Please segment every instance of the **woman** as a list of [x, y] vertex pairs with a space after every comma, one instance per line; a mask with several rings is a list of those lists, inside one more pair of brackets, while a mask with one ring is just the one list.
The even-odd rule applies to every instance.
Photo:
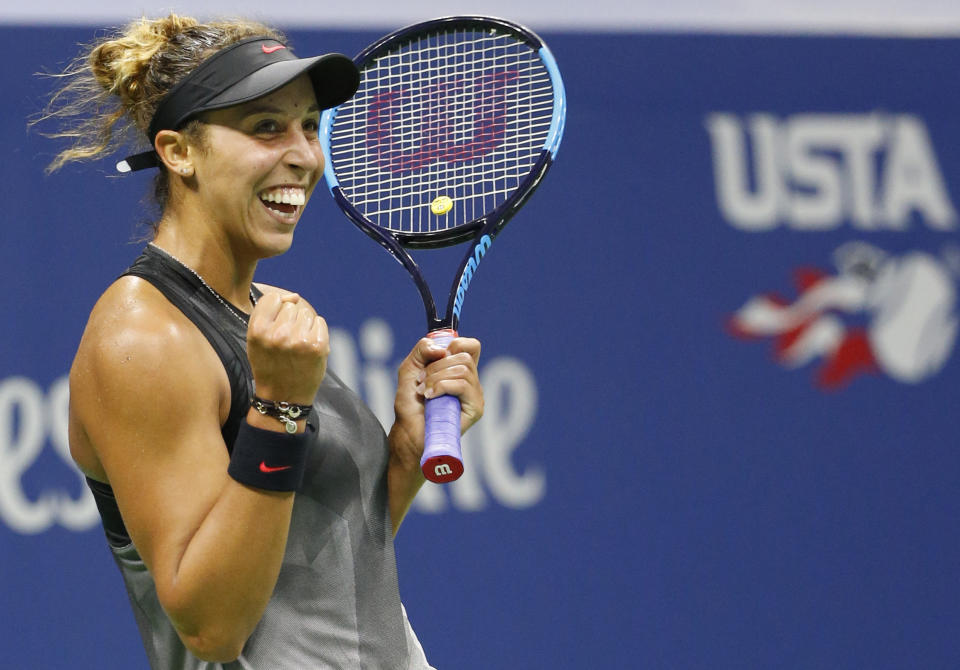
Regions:
[[[477, 375], [478, 341], [458, 337], [443, 351], [421, 339], [400, 366], [393, 428], [386, 436], [369, 410], [327, 370], [328, 334], [325, 322], [299, 294], [252, 282], [258, 260], [286, 252], [303, 209], [323, 171], [324, 159], [316, 136], [320, 112], [354, 94], [359, 76], [350, 60], [337, 54], [298, 60], [279, 34], [259, 24], [237, 21], [205, 24], [173, 15], [157, 20], [142, 20], [95, 45], [55, 101], [73, 100], [50, 114], [75, 117], [91, 107], [98, 112], [62, 134], [76, 140], [52, 165], [104, 155], [124, 120], [147, 136], [153, 148], [120, 164], [130, 169], [159, 168], [155, 191], [162, 212], [151, 243], [123, 276], [107, 289], [92, 311], [71, 370], [70, 443], [74, 459], [87, 476], [128, 591], [151, 665], [155, 668], [348, 668], [429, 668], [399, 600], [392, 539], [420, 486], [424, 398], [446, 393], [461, 397], [464, 428], [479, 420], [484, 402]], [[110, 95], [120, 104], [114, 112], [103, 104]]]

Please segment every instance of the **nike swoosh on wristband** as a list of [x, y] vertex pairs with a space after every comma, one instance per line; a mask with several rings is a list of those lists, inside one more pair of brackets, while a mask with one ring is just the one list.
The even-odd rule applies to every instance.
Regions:
[[261, 45], [263, 53], [267, 54], [271, 54], [281, 49], [287, 48], [283, 45], [279, 45], [268, 47], [265, 45]]
[[286, 470], [291, 468], [292, 466], [289, 465], [285, 466], [269, 466], [262, 460], [259, 466], [260, 471], [267, 474], [281, 471]]

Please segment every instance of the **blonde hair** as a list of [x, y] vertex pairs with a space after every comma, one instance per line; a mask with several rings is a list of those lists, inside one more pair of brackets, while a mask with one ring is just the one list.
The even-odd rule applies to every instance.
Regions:
[[[239, 19], [200, 23], [195, 19], [172, 14], [156, 19], [142, 18], [86, 47], [83, 53], [62, 72], [53, 76], [65, 82], [51, 96], [49, 103], [33, 124], [52, 121], [60, 125], [56, 131], [44, 133], [49, 137], [71, 140], [71, 145], [58, 153], [47, 167], [49, 173], [70, 162], [98, 159], [123, 147], [143, 144], [151, 120], [159, 103], [167, 91], [215, 51], [247, 37], [262, 36], [287, 42], [283, 34], [260, 23]], [[161, 168], [155, 189], [157, 204], [164, 207], [169, 186], [165, 169]]]

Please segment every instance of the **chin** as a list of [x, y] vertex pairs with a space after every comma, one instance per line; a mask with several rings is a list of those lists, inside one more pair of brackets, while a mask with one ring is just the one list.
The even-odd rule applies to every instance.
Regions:
[[272, 232], [263, 234], [253, 241], [258, 253], [261, 258], [268, 258], [282, 255], [290, 249], [293, 243], [293, 230], [288, 230], [283, 232]]
[[266, 245], [265, 252], [265, 257], [273, 257], [281, 255], [287, 252], [291, 248], [293, 241], [293, 235], [287, 235], [281, 240], [272, 240], [270, 244]]

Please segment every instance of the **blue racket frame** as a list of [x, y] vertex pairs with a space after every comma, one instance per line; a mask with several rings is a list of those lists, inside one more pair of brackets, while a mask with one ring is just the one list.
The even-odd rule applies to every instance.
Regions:
[[[540, 153], [518, 185], [492, 210], [476, 218], [441, 230], [413, 233], [382, 228], [365, 216], [345, 195], [337, 177], [331, 147], [331, 138], [339, 107], [325, 111], [321, 117], [320, 138], [327, 161], [324, 176], [334, 200], [354, 224], [384, 248], [405, 267], [414, 281], [423, 301], [429, 337], [445, 348], [457, 333], [465, 294], [482, 260], [500, 231], [539, 186], [554, 160], [563, 134], [566, 112], [566, 102], [563, 84], [553, 55], [539, 37], [520, 25], [501, 19], [477, 16], [461, 16], [437, 19], [401, 29], [386, 36], [361, 52], [354, 60], [361, 73], [361, 88], [367, 64], [374, 64], [380, 56], [419, 37], [438, 32], [459, 29], [481, 33], [508, 34], [531, 47], [538, 55], [550, 80], [553, 99], [550, 124]], [[442, 395], [425, 400], [425, 424], [424, 447], [420, 465], [424, 476], [437, 484], [456, 480], [463, 472], [460, 438], [461, 405], [458, 396]], [[473, 241], [456, 270], [444, 314], [438, 314], [432, 293], [421, 270], [407, 249], [443, 247], [467, 241], [472, 237]]]
[[[404, 266], [414, 281], [424, 304], [428, 332], [443, 329], [458, 330], [464, 296], [480, 262], [499, 233], [539, 186], [554, 160], [563, 136], [566, 114], [566, 98], [563, 83], [553, 54], [537, 35], [522, 25], [501, 18], [478, 16], [452, 16], [440, 18], [399, 29], [372, 44], [357, 55], [353, 60], [363, 74], [364, 66], [390, 50], [392, 46], [416, 34], [451, 28], [479, 27], [490, 30], [500, 30], [519, 38], [537, 51], [549, 74], [554, 97], [553, 116], [541, 153], [530, 172], [509, 197], [495, 209], [476, 219], [446, 231], [412, 234], [384, 230], [368, 220], [343, 194], [330, 155], [330, 135], [339, 108], [325, 110], [321, 118], [320, 140], [327, 160], [324, 177], [331, 194], [337, 204], [356, 226], [379, 244]], [[471, 239], [475, 240], [457, 267], [443, 316], [438, 313], [434, 297], [419, 266], [406, 250], [452, 246]]]

